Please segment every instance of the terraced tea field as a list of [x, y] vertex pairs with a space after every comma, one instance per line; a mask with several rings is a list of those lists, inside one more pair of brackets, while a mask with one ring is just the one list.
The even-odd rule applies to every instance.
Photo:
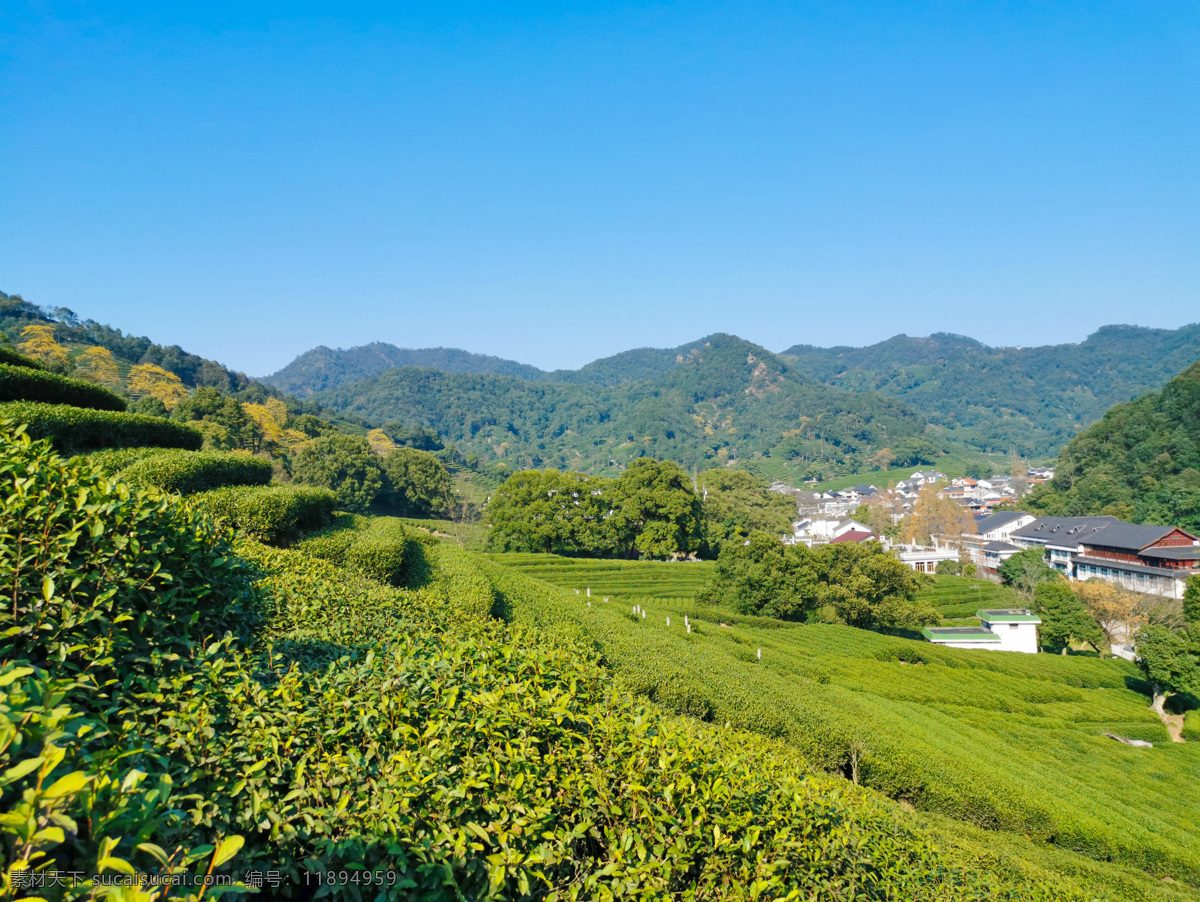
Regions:
[[[1200, 831], [1194, 786], [1200, 785], [1200, 743], [1174, 744], [1151, 709], [1138, 670], [1127, 662], [1083, 656], [1033, 655], [939, 648], [932, 644], [834, 625], [792, 623], [740, 615], [684, 597], [688, 576], [670, 577], [672, 565], [547, 560], [541, 555], [495, 555], [492, 560], [525, 572], [550, 575], [566, 592], [513, 575], [514, 588], [502, 588], [516, 621], [538, 629], [562, 630], [596, 645], [622, 684], [670, 710], [772, 736], [796, 748], [816, 767], [837, 771], [925, 811], [998, 832], [999, 844], [1033, 842], [1052, 865], [1105, 886], [1107, 899], [1194, 899], [1200, 897]], [[946, 616], [1012, 602], [1001, 587], [942, 577], [930, 588]], [[1154, 742], [1152, 750], [1135, 748], [1104, 737], [1109, 732]], [[656, 583], [639, 575], [647, 567], [663, 568], [671, 581]], [[647, 585], [663, 594], [637, 596], [616, 590]], [[592, 599], [569, 590], [592, 584]]]
[[692, 599], [711, 577], [715, 567], [714, 562], [659, 562], [572, 558], [547, 554], [523, 553], [486, 554], [491, 560], [562, 588], [580, 590], [583, 594], [589, 587], [593, 595], [623, 600], [627, 598], [665, 598]]
[[947, 575], [935, 575], [933, 584], [918, 593], [918, 598], [931, 604], [943, 618], [943, 626], [978, 624], [975, 612], [981, 608], [999, 608], [1024, 607], [1026, 603], [1012, 589], [987, 581]]

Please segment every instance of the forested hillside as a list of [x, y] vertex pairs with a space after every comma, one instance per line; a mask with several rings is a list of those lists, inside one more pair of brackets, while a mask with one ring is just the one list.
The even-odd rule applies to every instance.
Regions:
[[901, 335], [872, 346], [823, 348], [798, 344], [782, 353], [794, 360], [794, 367], [828, 385], [856, 391], [874, 390], [899, 399], [947, 430], [947, 437], [981, 450], [1016, 451], [1034, 457], [1054, 454], [1081, 429], [1098, 419], [1112, 405], [1162, 387], [1170, 377], [1200, 357], [1200, 328], [1199, 324], [1168, 330], [1113, 325], [1102, 327], [1082, 343], [1020, 348], [994, 348], [962, 336], [940, 333], [923, 339]]
[[924, 419], [907, 407], [874, 393], [852, 393], [831, 389], [795, 371], [784, 359], [734, 336], [715, 335], [658, 378], [610, 386], [569, 384], [478, 374], [453, 374], [431, 369], [401, 368], [312, 397], [319, 403], [375, 421], [400, 420], [436, 430], [460, 449], [485, 459], [508, 459], [514, 468], [613, 469], [642, 456], [701, 466], [734, 458], [768, 454], [789, 460], [830, 462], [865, 467], [869, 456], [885, 447], [920, 441], [926, 449]]
[[1103, 418], [1071, 441], [1059, 456], [1054, 480], [1035, 491], [1029, 500], [1031, 509], [1067, 516], [1111, 513], [1138, 522], [1176, 525], [1200, 532], [1200, 363], [1194, 363], [1172, 380], [1159, 392], [1150, 392], [1131, 402], [1114, 406]]

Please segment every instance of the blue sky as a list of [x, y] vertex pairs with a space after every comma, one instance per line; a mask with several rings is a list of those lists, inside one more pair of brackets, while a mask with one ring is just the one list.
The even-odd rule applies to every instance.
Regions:
[[963, 3], [545, 3], [131, 4], [16, 0], [0, 7], [0, 289], [184, 347], [255, 374], [270, 372], [311, 346], [388, 341], [404, 346], [457, 346], [549, 367], [572, 367], [635, 345], [672, 346], [718, 330], [767, 345], [871, 343], [897, 333], [961, 332], [995, 345], [1075, 342], [1107, 322], [1173, 327], [1200, 319], [1200, 4], [1191, 2]]

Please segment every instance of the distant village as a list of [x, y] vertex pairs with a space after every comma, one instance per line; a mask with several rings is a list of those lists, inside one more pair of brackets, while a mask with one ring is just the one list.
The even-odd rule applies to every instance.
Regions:
[[[1113, 516], [1063, 517], [1039, 516], [1017, 510], [995, 511], [1001, 505], [1015, 506], [1030, 487], [1054, 477], [1052, 468], [1029, 468], [1023, 477], [997, 475], [978, 480], [965, 478], [949, 479], [937, 470], [916, 471], [889, 491], [872, 485], [859, 485], [837, 491], [815, 492], [777, 485], [772, 488], [795, 496], [799, 514], [787, 543], [808, 545], [877, 540], [894, 549], [901, 560], [917, 572], [934, 573], [942, 561], [971, 562], [979, 576], [995, 579], [999, 567], [1011, 556], [1030, 546], [1044, 548], [1048, 564], [1072, 580], [1102, 579], [1133, 591], [1181, 599], [1189, 576], [1200, 572], [1200, 539], [1176, 526], [1127, 523]], [[968, 509], [974, 529], [933, 536], [930, 545], [902, 544], [877, 533], [852, 515], [864, 506], [885, 505], [893, 524], [912, 511], [920, 491], [931, 485], [941, 486], [937, 494]]]

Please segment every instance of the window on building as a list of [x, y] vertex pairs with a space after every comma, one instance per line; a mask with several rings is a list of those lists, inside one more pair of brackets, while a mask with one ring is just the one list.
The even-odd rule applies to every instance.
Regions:
[[1016, 623], [1010, 623], [1009, 626], [1010, 629], [1017, 629], [1020, 625]]

